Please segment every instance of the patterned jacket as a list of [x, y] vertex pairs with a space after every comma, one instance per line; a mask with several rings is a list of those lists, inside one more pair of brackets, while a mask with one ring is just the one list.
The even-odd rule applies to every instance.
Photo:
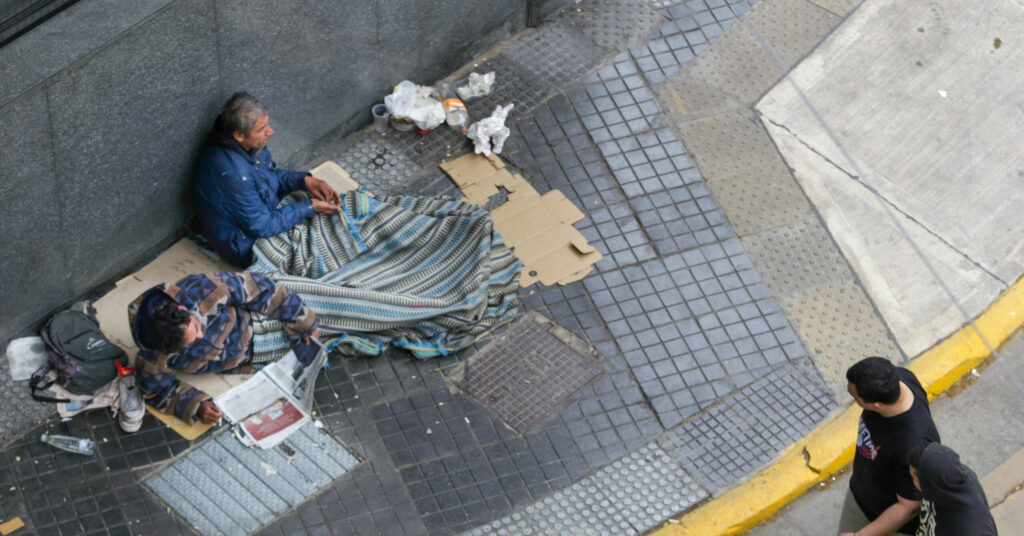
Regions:
[[[160, 284], [144, 293], [129, 305], [129, 320], [133, 336], [140, 349], [136, 363], [136, 382], [148, 403], [160, 411], [173, 413], [186, 422], [194, 423], [200, 403], [212, 397], [176, 378], [176, 371], [192, 373], [251, 373], [252, 313], [262, 314], [281, 321], [288, 336], [295, 339], [311, 334], [317, 325], [316, 316], [297, 295], [260, 273], [241, 272], [190, 275], [172, 285]], [[179, 352], [168, 354], [147, 347], [144, 328], [158, 306], [169, 298], [183, 306], [204, 325], [204, 336]]]

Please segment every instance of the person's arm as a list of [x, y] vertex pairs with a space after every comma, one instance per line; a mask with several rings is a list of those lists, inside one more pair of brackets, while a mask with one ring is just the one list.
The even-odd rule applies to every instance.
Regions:
[[[333, 205], [340, 205], [340, 196], [329, 184], [307, 172], [279, 169], [270, 155], [268, 150], [265, 157], [269, 159], [269, 166], [278, 178], [279, 184], [278, 196], [282, 197], [289, 193], [300, 190], [304, 190], [310, 193], [314, 199]], [[317, 208], [317, 212], [327, 212], [319, 208], [315, 203], [313, 208]]]
[[897, 495], [897, 501], [884, 511], [873, 521], [864, 527], [853, 533], [844, 533], [839, 536], [885, 536], [895, 532], [918, 515], [922, 502], [918, 500], [910, 500]]
[[[312, 335], [317, 327], [316, 314], [304, 304], [299, 296], [274, 281], [264, 274], [248, 271], [236, 273], [226, 272], [201, 276], [219, 287], [217, 300], [203, 299], [197, 301], [207, 307], [214, 303], [241, 307], [251, 311], [255, 311], [283, 322], [285, 332], [296, 339]], [[197, 282], [196, 285], [208, 285], [209, 283]]]
[[159, 411], [173, 414], [188, 424], [194, 424], [199, 417], [197, 414], [205, 401], [211, 400], [210, 395], [178, 379], [174, 368], [168, 365], [169, 355], [147, 350], [140, 350], [136, 362], [136, 384], [147, 403]]
[[252, 177], [234, 175], [226, 180], [227, 198], [231, 215], [238, 227], [250, 236], [258, 238], [270, 237], [289, 230], [302, 221], [313, 216], [316, 211], [312, 200], [305, 200], [281, 206], [269, 207], [260, 196]]

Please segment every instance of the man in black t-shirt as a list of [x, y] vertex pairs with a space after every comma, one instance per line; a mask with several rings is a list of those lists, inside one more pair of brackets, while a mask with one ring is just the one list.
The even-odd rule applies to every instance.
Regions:
[[848, 391], [863, 411], [860, 417], [853, 471], [839, 526], [841, 535], [878, 536], [894, 533], [915, 534], [922, 495], [914, 485], [908, 469], [907, 454], [921, 442], [939, 442], [939, 435], [931, 416], [926, 394], [914, 374], [903, 368], [898, 368], [883, 357], [868, 357], [847, 370]]

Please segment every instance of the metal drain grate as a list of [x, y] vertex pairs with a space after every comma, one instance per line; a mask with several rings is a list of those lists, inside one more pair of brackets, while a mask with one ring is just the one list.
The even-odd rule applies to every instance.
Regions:
[[276, 448], [264, 450], [245, 447], [229, 433], [221, 433], [146, 480], [145, 484], [203, 535], [222, 534], [244, 534], [253, 532], [286, 510], [299, 504], [359, 463], [358, 459], [327, 432], [308, 423]]
[[467, 362], [460, 374], [455, 374], [457, 385], [480, 401], [516, 430], [525, 431], [536, 421], [550, 414], [573, 393], [601, 374], [601, 370], [590, 357], [581, 354], [578, 348], [590, 348], [587, 344], [539, 313], [531, 312], [519, 320], [502, 336]]

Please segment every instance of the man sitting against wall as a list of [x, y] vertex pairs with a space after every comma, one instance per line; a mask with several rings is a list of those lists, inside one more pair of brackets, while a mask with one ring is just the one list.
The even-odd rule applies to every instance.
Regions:
[[[317, 213], [336, 213], [339, 209], [340, 199], [338, 193], [325, 182], [304, 172], [278, 169], [266, 145], [273, 133], [267, 108], [253, 96], [245, 92], [237, 92], [225, 103], [210, 132], [196, 171], [195, 202], [198, 230], [217, 254], [236, 266], [248, 267], [252, 260], [252, 248], [256, 239], [270, 237], [286, 231]], [[280, 199], [286, 194], [301, 190], [308, 191], [310, 199], [279, 206]]]

